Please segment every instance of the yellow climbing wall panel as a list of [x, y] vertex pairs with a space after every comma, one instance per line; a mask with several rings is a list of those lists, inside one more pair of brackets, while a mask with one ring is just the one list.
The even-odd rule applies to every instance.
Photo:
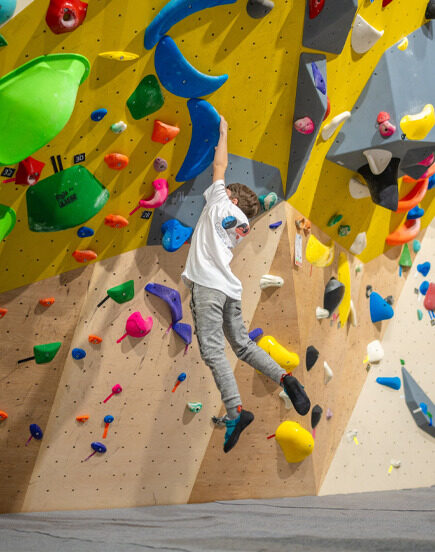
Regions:
[[[75, 52], [85, 55], [91, 62], [91, 75], [79, 90], [75, 110], [68, 124], [53, 141], [33, 156], [47, 163], [42, 177], [52, 174], [50, 155], [61, 155], [64, 168], [71, 166], [75, 154], [86, 153], [86, 167], [110, 190], [110, 199], [104, 208], [87, 224], [95, 230], [93, 238], [79, 239], [75, 229], [52, 233], [33, 233], [28, 229], [25, 195], [25, 188], [11, 184], [0, 185], [1, 202], [17, 210], [17, 226], [0, 247], [0, 291], [14, 288], [76, 268], [77, 264], [70, 254], [77, 248], [96, 250], [99, 260], [134, 249], [146, 243], [149, 221], [133, 215], [127, 228], [116, 230], [104, 226], [104, 217], [111, 213], [127, 216], [140, 198], [151, 194], [151, 182], [157, 176], [151, 164], [158, 154], [169, 162], [168, 178], [171, 192], [177, 188], [174, 178], [187, 152], [191, 134], [190, 120], [185, 100], [165, 92], [165, 104], [159, 112], [135, 122], [124, 104], [143, 76], [154, 72], [154, 50], [148, 51], [143, 48], [144, 29], [165, 4], [167, 0], [91, 1], [85, 23], [72, 33], [55, 36], [45, 24], [46, 0], [36, 0], [1, 29], [9, 44], [0, 50], [0, 76], [39, 55], [60, 52]], [[277, 166], [286, 180], [298, 67], [303, 27], [304, 2], [291, 0], [278, 4], [265, 19], [255, 20], [247, 16], [244, 0], [235, 4], [218, 7], [192, 15], [172, 28], [169, 34], [174, 38], [185, 56], [202, 72], [216, 74], [229, 73], [229, 81], [208, 99], [229, 121], [229, 152]], [[338, 238], [335, 229], [326, 229], [326, 223], [331, 213], [340, 212], [344, 215], [343, 221], [359, 231], [366, 230], [369, 244], [361, 259], [367, 261], [383, 252], [385, 236], [404, 218], [375, 206], [368, 200], [354, 201], [348, 193], [347, 182], [352, 173], [324, 160], [331, 143], [318, 138], [298, 190], [290, 202], [346, 247], [350, 246], [351, 238]], [[380, 0], [360, 2], [359, 12], [374, 26], [386, 29], [383, 38], [364, 56], [356, 56], [350, 49], [350, 35], [340, 56], [327, 55], [327, 77], [332, 116], [352, 107], [385, 49], [423, 24], [426, 0], [395, 0], [384, 10]], [[164, 146], [151, 141], [153, 121], [157, 118], [180, 127], [181, 131], [176, 140]], [[120, 172], [110, 170], [103, 161], [104, 154], [117, 151], [129, 156], [130, 162], [126, 169]], [[103, 59], [97, 54], [110, 50], [124, 50], [139, 54], [138, 61], [120, 62]], [[129, 128], [119, 136], [110, 132], [110, 124], [124, 119]], [[98, 123], [91, 121], [90, 112], [102, 107], [108, 108], [108, 115]], [[434, 217], [435, 208], [434, 204], [425, 214], [423, 227]]]

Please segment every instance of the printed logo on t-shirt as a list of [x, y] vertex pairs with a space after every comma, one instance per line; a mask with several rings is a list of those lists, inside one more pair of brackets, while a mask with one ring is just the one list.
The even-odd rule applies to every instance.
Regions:
[[233, 216], [228, 216], [223, 219], [221, 224], [217, 223], [215, 225], [218, 234], [227, 247], [231, 248], [235, 247], [238, 239], [245, 237], [249, 233], [250, 229], [249, 224], [243, 223], [237, 226], [237, 218]]

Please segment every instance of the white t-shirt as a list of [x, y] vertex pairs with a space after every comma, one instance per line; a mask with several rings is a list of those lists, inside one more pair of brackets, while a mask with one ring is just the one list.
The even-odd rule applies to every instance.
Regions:
[[206, 202], [193, 234], [186, 264], [182, 277], [186, 285], [191, 287], [192, 282], [221, 291], [233, 299], [240, 300], [242, 293], [242, 285], [232, 272], [230, 268], [230, 263], [233, 257], [232, 249], [248, 234], [250, 229], [248, 220], [244, 213], [230, 200], [227, 194], [224, 180], [216, 180], [203, 194]]

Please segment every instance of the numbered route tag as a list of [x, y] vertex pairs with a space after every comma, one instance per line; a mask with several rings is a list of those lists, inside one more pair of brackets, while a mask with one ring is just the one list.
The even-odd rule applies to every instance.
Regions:
[[80, 153], [82, 154], [78, 154], [74, 155], [74, 164], [80, 163], [85, 161], [86, 159], [86, 154], [84, 153]]
[[302, 251], [302, 235], [300, 234], [296, 234], [295, 239], [295, 255], [294, 257], [295, 265], [302, 267], [303, 262]]
[[149, 218], [150, 220], [151, 214], [152, 216], [152, 211], [144, 210], [141, 216], [141, 218], [148, 220]]
[[15, 168], [5, 167], [2, 172], [1, 175], [3, 177], [9, 178], [13, 176], [15, 171]]

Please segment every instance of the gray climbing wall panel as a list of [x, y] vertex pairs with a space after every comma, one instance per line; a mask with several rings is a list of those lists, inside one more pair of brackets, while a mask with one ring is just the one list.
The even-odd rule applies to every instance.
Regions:
[[[190, 226], [194, 228], [204, 206], [203, 192], [212, 184], [212, 165], [210, 167], [194, 179], [184, 183], [171, 195], [162, 207], [155, 209], [148, 238], [147, 245], [161, 245], [161, 225], [169, 219], [175, 218], [185, 225]], [[259, 195], [275, 192], [279, 198], [283, 198], [283, 190], [280, 172], [276, 167], [235, 155], [229, 154], [229, 160], [226, 177], [227, 184], [239, 182], [248, 186]]]
[[286, 198], [288, 198], [296, 192], [304, 170], [309, 158], [316, 139], [327, 108], [327, 96], [318, 90], [315, 85], [312, 64], [314, 61], [320, 71], [326, 84], [326, 57], [320, 54], [311, 54], [303, 53], [300, 57], [295, 106], [293, 121], [307, 116], [311, 118], [314, 124], [314, 132], [311, 134], [302, 134], [295, 130], [293, 126], [286, 187]]
[[340, 54], [343, 48], [350, 30], [356, 12], [358, 7], [358, 0], [326, 0], [324, 7], [318, 16], [312, 19], [309, 18], [309, 0], [306, 0], [305, 20], [304, 25], [303, 38], [302, 42], [304, 47], [331, 53], [336, 54]]
[[435, 413], [435, 405], [429, 398], [415, 381], [406, 369], [402, 366], [402, 376], [404, 387], [406, 403], [418, 427], [433, 437], [435, 437], [435, 426], [430, 425], [428, 417], [422, 412], [413, 412], [419, 408], [420, 403], [424, 403], [427, 405], [427, 409], [434, 417]]

